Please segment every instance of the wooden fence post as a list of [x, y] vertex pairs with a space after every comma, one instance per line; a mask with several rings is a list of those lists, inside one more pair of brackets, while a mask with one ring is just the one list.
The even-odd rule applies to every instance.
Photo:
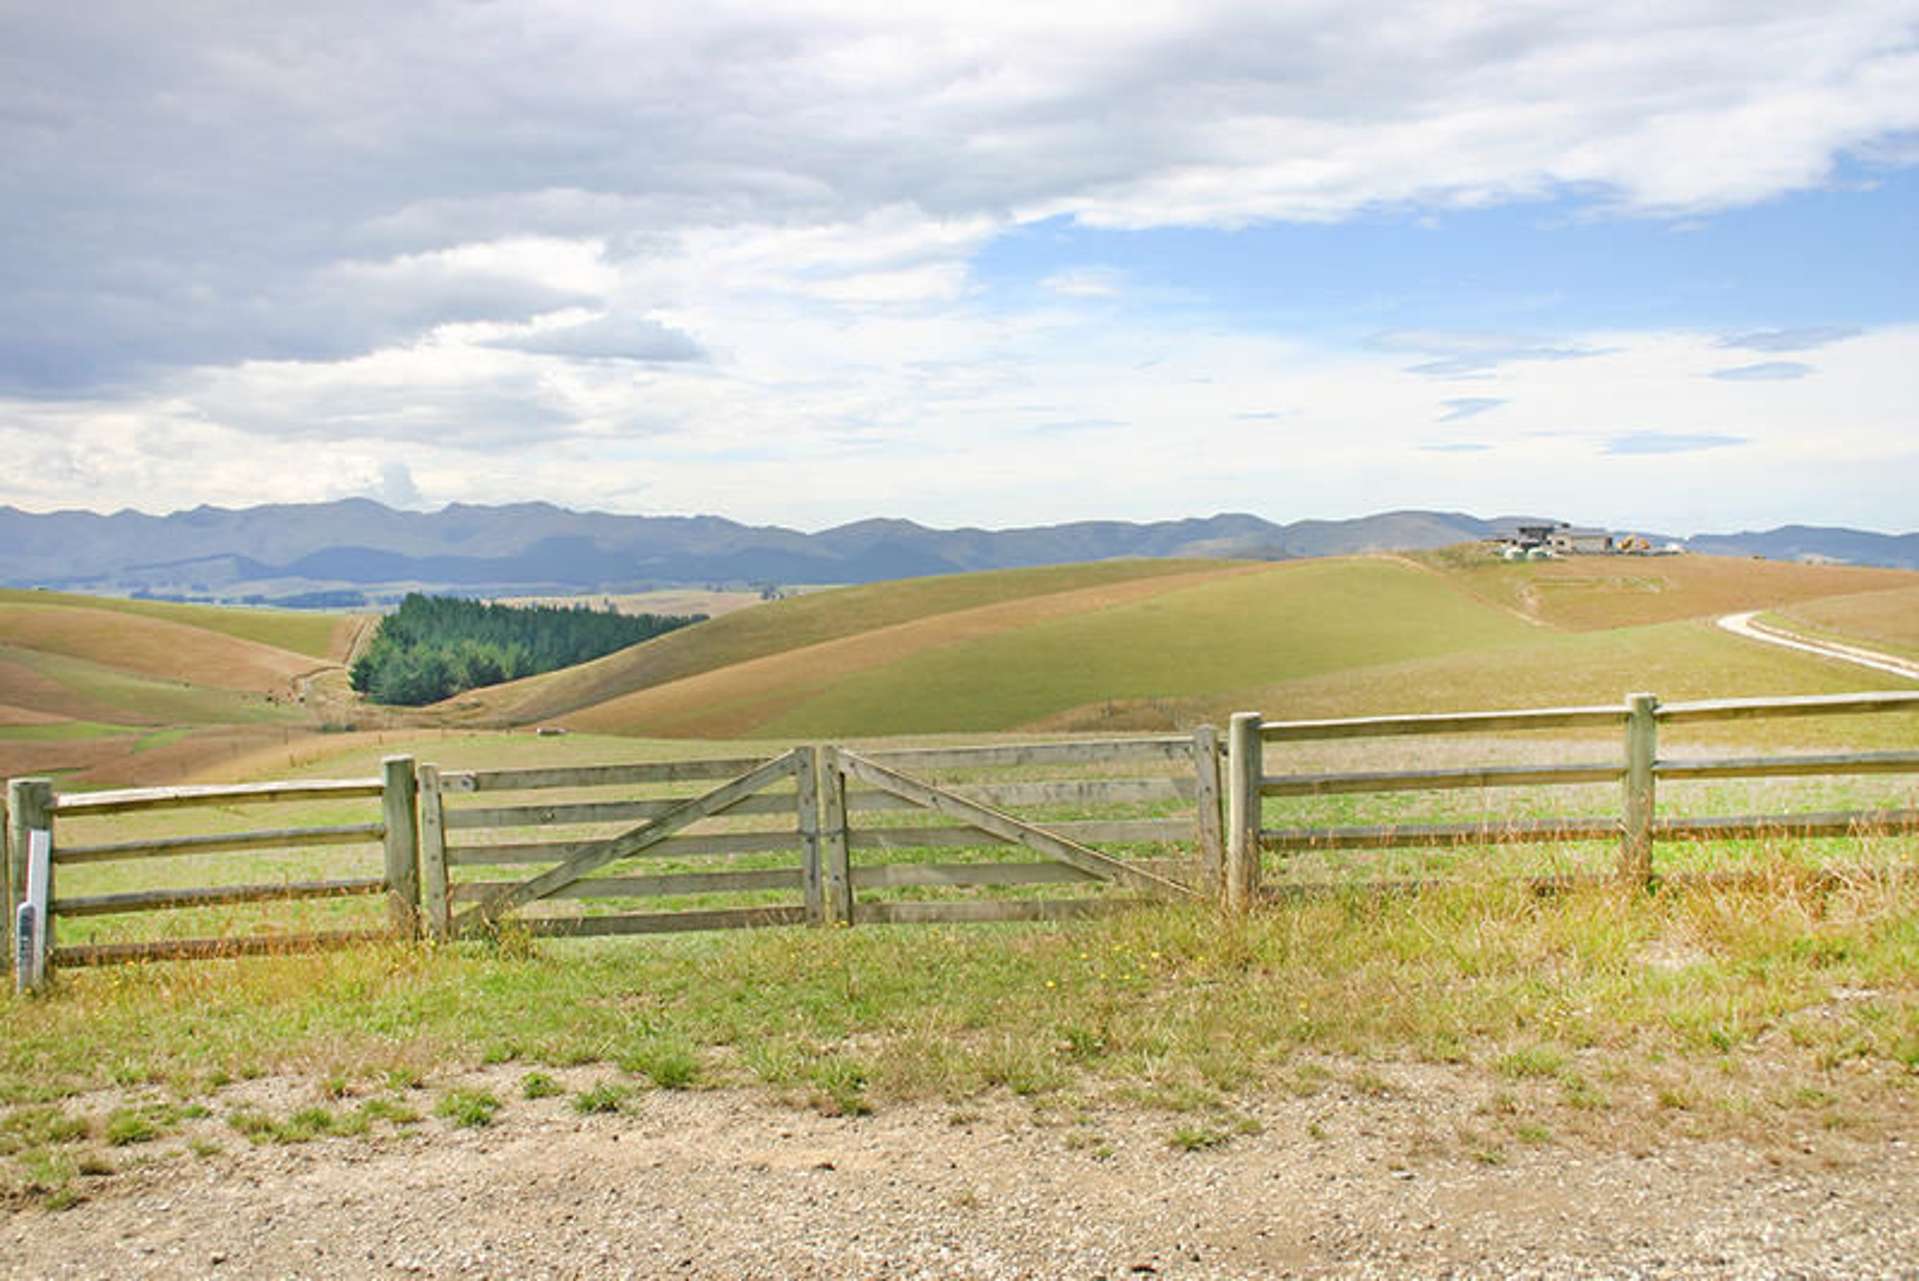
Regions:
[[450, 935], [450, 894], [446, 859], [443, 792], [438, 766], [428, 764], [420, 767], [418, 775], [420, 831], [421, 903], [427, 937], [444, 942]]
[[404, 938], [418, 937], [420, 911], [419, 840], [416, 811], [417, 784], [412, 756], [397, 755], [383, 758], [383, 805], [385, 874], [389, 889], [389, 913], [394, 930]]
[[850, 926], [853, 922], [853, 891], [850, 872], [849, 838], [845, 789], [845, 774], [840, 765], [837, 749], [829, 746], [821, 749], [819, 785], [822, 791], [822, 890], [825, 922]]
[[1218, 733], [1213, 725], [1201, 725], [1194, 731], [1192, 752], [1195, 771], [1195, 835], [1202, 892], [1214, 896], [1220, 894], [1224, 857], [1219, 770]]
[[1240, 912], [1250, 907], [1258, 893], [1261, 855], [1260, 833], [1262, 814], [1260, 787], [1263, 773], [1261, 728], [1262, 718], [1257, 712], [1240, 712], [1231, 717], [1228, 739], [1228, 804], [1224, 885], [1224, 904], [1229, 911]]
[[1657, 699], [1652, 693], [1631, 693], [1626, 700], [1627, 712], [1625, 747], [1626, 763], [1623, 804], [1624, 814], [1619, 873], [1625, 879], [1643, 886], [1650, 883], [1653, 873], [1653, 831], [1656, 799], [1654, 770], [1657, 748]]
[[825, 901], [823, 893], [819, 801], [820, 747], [800, 748], [796, 756], [795, 773], [797, 824], [801, 848], [803, 896], [808, 924], [825, 924]]
[[14, 962], [14, 949], [12, 935], [14, 912], [20, 897], [16, 894], [15, 855], [16, 842], [11, 817], [16, 808], [13, 792], [15, 780], [8, 780], [5, 796], [0, 796], [0, 893], [4, 893], [4, 904], [0, 906], [0, 970], [10, 971]]
[[[18, 941], [13, 937], [14, 916], [19, 901], [26, 894], [31, 832], [38, 830], [52, 832], [55, 806], [52, 780], [47, 778], [26, 778], [9, 780], [7, 798], [8, 898], [4, 913], [9, 962], [13, 960]], [[50, 956], [52, 943], [52, 920], [49, 911], [46, 918], [36, 922], [36, 950], [42, 959], [40, 967], [43, 977], [46, 970], [44, 958]], [[46, 903], [53, 902], [53, 870], [50, 862], [48, 867]]]

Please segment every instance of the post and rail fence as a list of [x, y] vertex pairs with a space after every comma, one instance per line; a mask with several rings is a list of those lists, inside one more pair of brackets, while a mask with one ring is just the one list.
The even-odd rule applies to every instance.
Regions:
[[[1261, 885], [1264, 858], [1308, 851], [1500, 846], [1525, 843], [1618, 842], [1616, 875], [1639, 885], [1654, 880], [1657, 842], [1919, 833], [1919, 808], [1711, 817], [1659, 817], [1655, 794], [1660, 781], [1919, 773], [1919, 750], [1661, 759], [1659, 727], [1756, 718], [1919, 712], [1919, 691], [1668, 703], [1637, 693], [1617, 705], [1288, 721], [1234, 714], [1224, 740], [1208, 725], [1189, 735], [875, 750], [805, 745], [773, 756], [533, 769], [451, 770], [390, 756], [377, 777], [62, 793], [46, 778], [11, 779], [6, 794], [5, 902], [20, 902], [36, 845], [48, 851], [30, 938], [22, 936], [16, 979], [26, 986], [61, 966], [312, 950], [396, 938], [454, 939], [514, 926], [538, 937], [576, 937], [787, 925], [911, 924], [1056, 919], [1114, 911], [1146, 898], [1212, 899], [1241, 912], [1277, 891]], [[1266, 799], [1568, 785], [1618, 784], [1622, 797], [1616, 814], [1521, 820], [1267, 828]], [[1619, 732], [1623, 751], [1615, 760], [1326, 773], [1267, 773], [1292, 743], [1595, 728]], [[384, 898], [385, 908], [335, 914], [322, 929], [289, 929], [286, 920], [254, 919], [251, 933], [222, 932], [62, 942], [61, 922], [183, 911], [189, 926], [211, 920], [205, 909]], [[255, 879], [77, 894], [60, 889], [60, 871], [96, 864], [130, 865], [139, 872], [180, 859], [204, 871], [218, 855], [238, 856], [228, 872]], [[208, 830], [170, 831], [144, 817], [169, 810], [219, 814]], [[306, 822], [256, 827], [247, 814], [286, 804], [301, 807]], [[138, 839], [99, 839], [102, 819], [143, 815]], [[0, 954], [16, 965], [13, 910], [0, 914]], [[378, 801], [377, 814], [344, 815], [341, 807]], [[1061, 885], [1091, 893], [1045, 897]]]
[[[1711, 817], [1656, 817], [1658, 781], [1919, 773], [1919, 751], [1665, 759], [1658, 756], [1659, 726], [1753, 719], [1919, 711], [1919, 691], [1884, 691], [1853, 694], [1691, 701], [1665, 704], [1649, 693], [1633, 693], [1620, 705], [1267, 722], [1255, 712], [1236, 713], [1230, 721], [1227, 767], [1228, 817], [1224, 903], [1240, 911], [1261, 897], [1263, 855], [1315, 850], [1419, 848], [1618, 840], [1618, 876], [1642, 884], [1654, 880], [1654, 843], [1766, 837], [1835, 837], [1862, 833], [1919, 834], [1919, 808]], [[1308, 774], [1267, 774], [1268, 746], [1345, 739], [1602, 728], [1624, 731], [1622, 758], [1588, 763]], [[1622, 799], [1618, 816], [1574, 816], [1513, 821], [1271, 829], [1263, 827], [1264, 798], [1559, 785], [1618, 782]]]

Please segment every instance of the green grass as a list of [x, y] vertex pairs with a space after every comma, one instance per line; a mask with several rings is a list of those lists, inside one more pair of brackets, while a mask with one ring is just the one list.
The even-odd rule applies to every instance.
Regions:
[[1143, 579], [1226, 567], [1227, 562], [1182, 560], [1124, 560], [1118, 561], [930, 577], [821, 591], [728, 614], [598, 661], [510, 687], [516, 716], [524, 720], [551, 718], [628, 693], [775, 654], [939, 615], [1012, 601]]
[[44, 709], [85, 719], [152, 725], [193, 725], [295, 723], [303, 716], [297, 709], [251, 694], [141, 676], [80, 658], [0, 644], [0, 660], [15, 661], [62, 688], [69, 706]]
[[[1868, 874], [1834, 888], [1785, 863], [1757, 890], [1672, 889], [1653, 895], [1601, 886], [1544, 899], [1511, 885], [1471, 885], [1400, 898], [1332, 897], [1269, 910], [1235, 923], [1198, 909], [1155, 908], [1104, 921], [1041, 926], [793, 929], [633, 943], [544, 944], [520, 960], [476, 949], [378, 949], [327, 956], [67, 973], [49, 997], [5, 1006], [0, 1097], [32, 1103], [116, 1081], [161, 1082], [251, 1066], [378, 1080], [397, 1062], [474, 1066], [507, 1041], [526, 1063], [561, 1065], [617, 1059], [620, 1045], [691, 1047], [711, 1085], [760, 1083], [844, 1113], [915, 1096], [960, 1099], [997, 1089], [1032, 1095], [1128, 1088], [1178, 1107], [1284, 1085], [1305, 1056], [1349, 1056], [1363, 1063], [1429, 1058], [1465, 1063], [1521, 1084], [1549, 1079], [1571, 1109], [1655, 1099], [1673, 1063], [1725, 1064], [1735, 1072], [1721, 1089], [1744, 1091], [1740, 1056], [1759, 1051], [1786, 1064], [1764, 1080], [1837, 1091], [1910, 1088], [1919, 1065], [1919, 886]], [[457, 1124], [485, 1124], [499, 1104], [489, 1093], [451, 1089], [434, 1110]], [[1659, 961], [1677, 945], [1691, 958], [1679, 969]]]
[[333, 642], [345, 615], [330, 613], [202, 605], [14, 589], [0, 589], [0, 605], [60, 606], [84, 608], [147, 617], [196, 627], [322, 659], [335, 658]]
[[760, 725], [757, 732], [773, 738], [1005, 730], [1103, 700], [1169, 699], [1254, 687], [1276, 680], [1386, 664], [1465, 650], [1483, 651], [1528, 641], [1534, 628], [1459, 593], [1438, 577], [1391, 561], [1343, 560], [1285, 565], [928, 650], [836, 682], [831, 689]]

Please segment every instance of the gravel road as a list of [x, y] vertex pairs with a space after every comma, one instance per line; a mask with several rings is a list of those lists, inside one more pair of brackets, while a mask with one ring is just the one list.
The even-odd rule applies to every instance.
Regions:
[[[1624, 1142], [1551, 1135], [1483, 1151], [1490, 1084], [1464, 1071], [1420, 1066], [1308, 1097], [1276, 1096], [1241, 1115], [1262, 1128], [1199, 1151], [1178, 1150], [1168, 1136], [1194, 1118], [1118, 1104], [1041, 1107], [1010, 1097], [980, 1103], [891, 1105], [866, 1118], [829, 1117], [746, 1090], [639, 1094], [629, 1113], [579, 1116], [566, 1098], [520, 1100], [517, 1073], [502, 1069], [445, 1082], [489, 1086], [508, 1104], [491, 1127], [461, 1130], [434, 1118], [406, 1130], [287, 1146], [249, 1146], [215, 1117], [198, 1122], [110, 1174], [83, 1180], [87, 1199], [65, 1211], [18, 1205], [0, 1230], [4, 1273], [24, 1277], [411, 1277], [977, 1278], [1552, 1277], [1919, 1277], [1919, 1144], [1895, 1122], [1862, 1138], [1820, 1129], [1756, 1140], [1670, 1138], [1658, 1130]], [[315, 1098], [312, 1082], [250, 1082], [219, 1105], [298, 1106]], [[558, 1073], [573, 1090], [605, 1077], [604, 1068]], [[222, 1144], [215, 1155], [189, 1155], [193, 1140]]]
[[1717, 620], [1721, 628], [1748, 639], [1825, 657], [1919, 681], [1919, 664], [1876, 651], [1830, 641], [1811, 639], [1764, 625], [1756, 621], [1757, 610], [1723, 616]]

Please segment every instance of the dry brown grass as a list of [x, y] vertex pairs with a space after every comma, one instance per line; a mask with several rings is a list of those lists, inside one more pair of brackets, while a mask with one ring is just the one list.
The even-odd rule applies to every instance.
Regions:
[[1781, 617], [1793, 630], [1911, 657], [1919, 657], [1919, 583], [1908, 587], [1797, 603], [1779, 611]]
[[1673, 621], [1791, 604], [1822, 597], [1905, 589], [1919, 591], [1919, 575], [1909, 571], [1845, 566], [1824, 566], [1698, 555], [1667, 557], [1575, 557], [1543, 562], [1504, 563], [1475, 546], [1450, 549], [1414, 558], [1446, 575], [1464, 591], [1557, 629], [1586, 631]]
[[320, 665], [311, 657], [176, 622], [78, 607], [0, 604], [0, 639], [24, 648], [78, 658], [141, 675], [245, 692], [270, 693], [286, 690], [295, 679]]
[[554, 718], [699, 674], [889, 627], [987, 606], [1115, 583], [1249, 567], [1218, 561], [1134, 560], [921, 578], [824, 591], [750, 610], [677, 631], [593, 662], [461, 696], [458, 715], [474, 723], [521, 723]]
[[567, 726], [589, 731], [725, 737], [744, 735], [849, 676], [923, 652], [1062, 618], [1148, 599], [1233, 575], [1271, 570], [1267, 565], [1243, 565], [1105, 584], [935, 615], [761, 658], [626, 695], [565, 717]]

